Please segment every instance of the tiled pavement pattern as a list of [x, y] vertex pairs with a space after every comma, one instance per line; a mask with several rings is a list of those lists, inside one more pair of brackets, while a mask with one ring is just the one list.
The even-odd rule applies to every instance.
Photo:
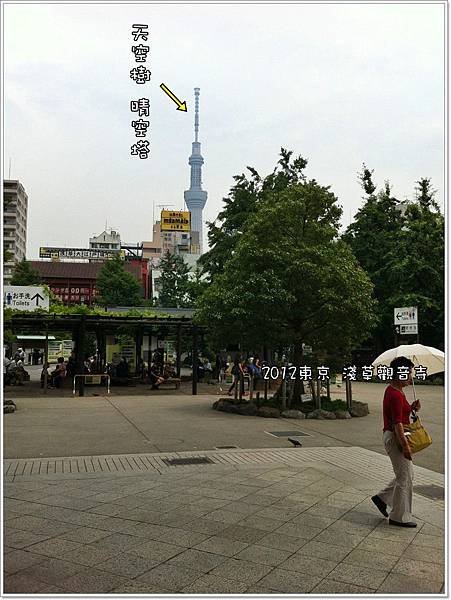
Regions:
[[[11, 474], [5, 478], [4, 527], [4, 593], [99, 593], [193, 593], [344, 593], [441, 593], [444, 588], [444, 503], [414, 494], [414, 512], [419, 528], [412, 530], [390, 527], [374, 508], [369, 498], [392, 474], [387, 457], [358, 448], [311, 448], [203, 453], [215, 462], [205, 465], [169, 467], [162, 462], [141, 470], [130, 469], [67, 473]], [[415, 467], [415, 483], [443, 485], [443, 475]], [[164, 458], [176, 455], [142, 455]]]

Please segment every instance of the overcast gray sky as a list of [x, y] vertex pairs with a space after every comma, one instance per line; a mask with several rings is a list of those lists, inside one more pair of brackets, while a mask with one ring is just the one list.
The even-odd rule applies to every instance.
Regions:
[[[375, 171], [375, 181], [380, 185], [389, 178], [399, 198], [412, 197], [416, 179], [431, 177], [443, 207], [444, 97], [444, 5], [430, 2], [423, 4], [221, 4], [5, 4], [5, 139], [4, 172], [7, 179], [11, 157], [11, 178], [21, 180], [29, 196], [28, 258], [37, 258], [40, 245], [87, 247], [90, 235], [101, 232], [106, 224], [117, 228], [125, 242], [151, 240], [153, 202], [183, 208], [183, 191], [189, 187], [189, 158], [193, 136], [193, 87], [201, 87], [200, 140], [205, 161], [203, 183], [209, 194], [204, 219], [214, 220], [236, 175], [251, 165], [264, 175], [274, 168], [281, 145], [308, 158], [307, 175], [332, 188], [344, 209], [344, 225], [362, 203], [357, 177], [363, 161]], [[130, 147], [136, 140], [131, 126], [130, 99], [151, 98], [151, 157], [144, 161], [130, 155]], [[151, 83], [139, 86], [128, 77], [133, 65], [131, 24], [149, 23]], [[188, 113], [179, 112], [158, 86], [163, 82], [188, 104]]]

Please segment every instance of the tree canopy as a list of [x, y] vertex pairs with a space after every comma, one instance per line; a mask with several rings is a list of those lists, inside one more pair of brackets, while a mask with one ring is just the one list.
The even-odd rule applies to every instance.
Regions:
[[388, 181], [378, 192], [372, 180], [372, 172], [364, 165], [360, 178], [365, 194], [364, 203], [357, 213], [353, 222], [347, 229], [342, 239], [350, 245], [361, 266], [365, 269], [374, 285], [374, 291], [378, 304], [379, 322], [372, 337], [372, 342], [379, 352], [393, 345], [394, 330], [393, 311], [395, 307], [418, 306], [420, 339], [422, 343], [443, 347], [444, 337], [444, 220], [435, 201], [430, 179], [424, 178], [418, 181], [414, 200], [401, 202], [393, 196]]
[[142, 302], [142, 290], [139, 281], [130, 273], [125, 270], [124, 263], [119, 257], [115, 256], [104, 263], [98, 276], [96, 285], [99, 292], [99, 303], [103, 305], [114, 306], [140, 306]]
[[41, 282], [41, 278], [38, 272], [34, 269], [32, 267], [29, 261], [24, 258], [19, 262], [14, 267], [11, 279], [10, 284], [16, 286], [28, 286], [39, 285]]
[[[253, 199], [254, 211], [246, 219], [243, 233], [234, 232], [237, 239], [233, 250], [225, 260], [222, 272], [214, 275], [211, 284], [200, 299], [197, 319], [208, 324], [219, 342], [240, 342], [244, 347], [253, 348], [261, 345], [290, 347], [295, 363], [302, 353], [302, 343], [310, 344], [319, 349], [349, 351], [351, 347], [367, 337], [375, 320], [372, 284], [346, 244], [337, 237], [342, 210], [333, 193], [313, 180], [307, 180], [302, 172], [308, 162], [300, 157], [292, 161], [288, 152], [281, 171], [287, 175], [275, 185], [278, 170], [263, 181], [254, 171], [252, 179], [260, 182]], [[210, 256], [218, 256], [226, 244], [232, 240], [230, 236], [228, 240], [218, 239], [219, 249], [213, 246]], [[231, 199], [227, 211], [234, 213]]]
[[158, 304], [162, 307], [181, 308], [191, 305], [189, 291], [189, 268], [182, 256], [171, 254], [168, 250], [163, 256], [159, 264], [160, 274], [159, 279]]

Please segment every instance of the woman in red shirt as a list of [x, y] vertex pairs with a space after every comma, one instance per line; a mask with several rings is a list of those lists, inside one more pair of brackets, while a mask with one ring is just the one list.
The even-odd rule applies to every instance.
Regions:
[[[405, 357], [398, 357], [391, 362], [390, 366], [393, 370], [393, 378], [391, 384], [386, 388], [383, 401], [383, 417], [384, 421], [383, 438], [385, 449], [392, 463], [395, 478], [382, 490], [371, 499], [384, 516], [389, 518], [389, 525], [414, 528], [418, 525], [412, 521], [411, 513], [413, 488], [412, 484], [413, 478], [412, 458], [407, 438], [406, 438], [403, 425], [408, 425], [410, 421], [410, 414], [412, 410], [419, 410], [421, 406], [419, 400], [409, 404], [402, 389], [412, 383], [412, 372], [413, 362]], [[391, 507], [390, 515], [387, 512], [387, 506]]]

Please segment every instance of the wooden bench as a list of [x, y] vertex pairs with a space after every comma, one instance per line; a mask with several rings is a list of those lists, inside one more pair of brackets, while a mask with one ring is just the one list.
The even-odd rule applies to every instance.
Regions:
[[176, 390], [180, 388], [181, 383], [181, 379], [179, 378], [167, 378], [169, 379], [165, 379], [158, 387], [160, 387], [164, 385], [175, 385], [175, 388]]

